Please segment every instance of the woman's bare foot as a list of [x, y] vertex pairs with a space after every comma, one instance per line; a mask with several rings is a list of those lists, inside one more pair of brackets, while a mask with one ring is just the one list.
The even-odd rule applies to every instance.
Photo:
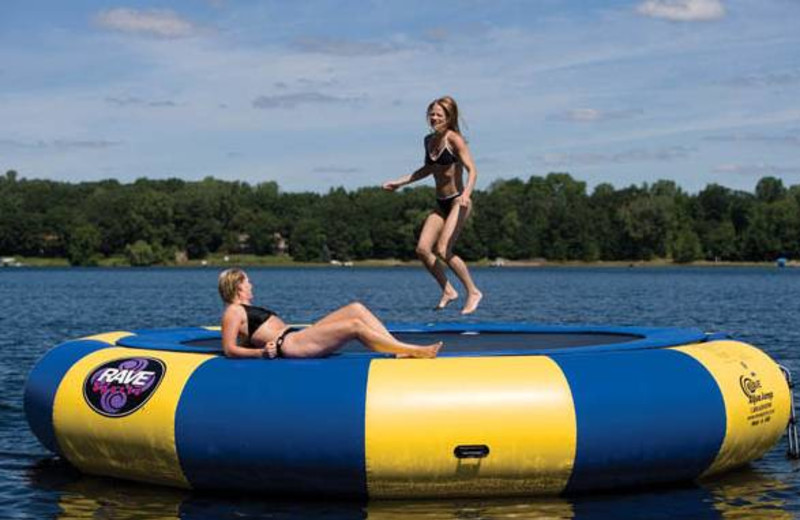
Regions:
[[400, 359], [417, 358], [435, 358], [443, 345], [441, 341], [430, 345], [418, 347], [413, 353], [401, 354], [397, 354], [396, 358]]
[[480, 291], [475, 291], [477, 292], [468, 294], [465, 305], [461, 312], [461, 314], [465, 315], [473, 313], [477, 308], [483, 296]]
[[456, 290], [451, 287], [447, 287], [443, 292], [440, 300], [434, 310], [441, 310], [445, 308], [448, 304], [458, 298], [458, 294]]

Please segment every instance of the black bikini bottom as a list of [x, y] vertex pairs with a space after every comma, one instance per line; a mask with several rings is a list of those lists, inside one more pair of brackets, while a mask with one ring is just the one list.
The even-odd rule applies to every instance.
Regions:
[[287, 336], [293, 333], [300, 331], [302, 329], [295, 327], [289, 327], [282, 333], [276, 338], [275, 342], [277, 355], [276, 357], [283, 357], [282, 347]]
[[462, 193], [457, 193], [445, 198], [439, 198], [437, 197], [436, 201], [438, 208], [444, 215], [446, 217], [448, 216], [452, 208], [456, 198], [458, 198]]

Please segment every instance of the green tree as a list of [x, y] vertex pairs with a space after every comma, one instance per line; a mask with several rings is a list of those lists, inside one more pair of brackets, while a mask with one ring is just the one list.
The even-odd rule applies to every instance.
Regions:
[[97, 264], [98, 251], [101, 243], [101, 234], [97, 227], [91, 224], [85, 223], [79, 225], [71, 230], [67, 242], [67, 258], [70, 264], [74, 266], [92, 266]]
[[702, 225], [700, 234], [705, 258], [711, 260], [735, 260], [738, 256], [737, 243], [737, 239], [734, 226], [729, 220], [717, 223], [711, 222]]
[[637, 188], [633, 187], [618, 191], [610, 184], [604, 183], [596, 186], [588, 201], [592, 211], [593, 227], [595, 231], [595, 239], [598, 249], [598, 258], [604, 260], [616, 260], [627, 259], [627, 246], [625, 241], [624, 226], [619, 208], [625, 205], [638, 192]]
[[538, 245], [520, 241], [521, 237], [532, 237], [533, 242], [539, 238], [527, 228], [536, 223], [526, 220], [524, 199], [526, 195], [526, 187], [524, 182], [518, 179], [496, 181], [490, 185], [486, 193], [474, 196], [474, 209], [472, 217], [476, 234], [485, 247], [487, 255], [492, 258], [500, 257], [516, 259], [525, 256], [528, 250], [536, 249]]
[[295, 226], [289, 241], [290, 253], [294, 260], [309, 262], [316, 262], [323, 261], [326, 254], [329, 254], [326, 242], [326, 238], [323, 227], [317, 220], [309, 219], [303, 219]]
[[153, 247], [143, 240], [139, 240], [132, 244], [127, 245], [125, 251], [125, 255], [130, 265], [139, 267], [140, 266], [150, 266], [156, 263], [159, 259]]
[[599, 248], [595, 240], [593, 217], [586, 192], [586, 184], [575, 180], [567, 173], [551, 173], [544, 179], [547, 192], [547, 221], [542, 248], [545, 257], [560, 260], [595, 260], [599, 255]]
[[687, 227], [683, 227], [677, 231], [671, 249], [673, 261], [679, 263], [688, 263], [700, 259], [702, 254], [702, 248], [700, 240], [697, 234], [692, 230]]
[[678, 222], [675, 201], [675, 192], [669, 185], [654, 185], [653, 189], [645, 189], [641, 196], [636, 197], [619, 209], [619, 215], [624, 227], [625, 240], [627, 247], [627, 258], [648, 260], [657, 257], [664, 258], [668, 256], [668, 245], [672, 241]]
[[773, 177], [765, 177], [760, 179], [756, 187], [756, 198], [760, 201], [766, 203], [772, 203], [777, 201], [786, 196], [787, 192], [783, 185], [783, 183], [780, 179]]

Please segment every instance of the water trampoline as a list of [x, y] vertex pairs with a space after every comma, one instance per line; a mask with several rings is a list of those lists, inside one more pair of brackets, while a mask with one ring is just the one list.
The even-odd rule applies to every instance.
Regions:
[[221, 356], [220, 333], [212, 328], [153, 329], [111, 332], [66, 342], [50, 350], [33, 368], [25, 388], [25, 412], [31, 428], [43, 445], [86, 473], [192, 489], [234, 490], [270, 494], [301, 494], [371, 498], [559, 495], [693, 480], [717, 474], [759, 458], [779, 440], [793, 414], [791, 390], [781, 367], [757, 348], [721, 335], [708, 335], [697, 329], [557, 326], [493, 323], [489, 324], [393, 324], [389, 329], [403, 340], [421, 343], [443, 339], [446, 347], [437, 359], [394, 359], [351, 345], [327, 359], [234, 360]]

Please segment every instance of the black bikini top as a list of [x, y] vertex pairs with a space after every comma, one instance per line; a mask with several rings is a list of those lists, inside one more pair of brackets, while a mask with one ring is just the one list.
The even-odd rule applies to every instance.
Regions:
[[276, 314], [275, 312], [265, 308], [257, 306], [253, 306], [242, 304], [242, 306], [245, 310], [247, 316], [248, 326], [248, 340], [250, 340], [259, 327], [267, 321], [268, 319]]
[[448, 166], [458, 162], [458, 158], [450, 149], [447, 145], [446, 138], [444, 141], [444, 147], [436, 158], [432, 158], [429, 146], [434, 134], [428, 134], [425, 138], [424, 142], [425, 152], [425, 165], [429, 165], [434, 164], [444, 166]]

